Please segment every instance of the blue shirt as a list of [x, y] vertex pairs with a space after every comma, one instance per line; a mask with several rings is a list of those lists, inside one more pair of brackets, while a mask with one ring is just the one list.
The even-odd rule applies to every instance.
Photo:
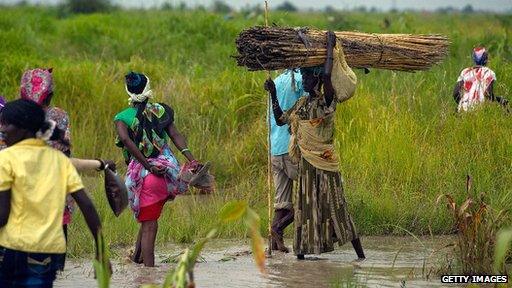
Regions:
[[[283, 111], [289, 110], [304, 93], [302, 85], [302, 77], [300, 72], [294, 72], [291, 70], [287, 70], [279, 75], [274, 81], [276, 87], [277, 97], [280, 106]], [[271, 155], [276, 156], [288, 153], [288, 148], [290, 137], [288, 125], [278, 126], [275, 120], [272, 109], [270, 108], [270, 118], [271, 123], [270, 128]], [[295, 88], [292, 85], [292, 73], [294, 74]]]

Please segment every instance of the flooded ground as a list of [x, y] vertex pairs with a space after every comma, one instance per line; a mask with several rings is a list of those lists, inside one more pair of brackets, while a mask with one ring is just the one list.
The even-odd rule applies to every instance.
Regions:
[[[249, 242], [222, 240], [215, 240], [209, 243], [202, 254], [202, 261], [196, 265], [195, 275], [197, 287], [442, 287], [439, 279], [431, 274], [428, 281], [426, 276], [439, 261], [439, 258], [446, 252], [436, 252], [450, 242], [450, 238], [442, 237], [416, 239], [411, 237], [364, 237], [363, 242], [367, 259], [361, 262], [355, 261], [355, 253], [349, 243], [331, 253], [316, 255], [310, 255], [303, 261], [298, 261], [293, 254], [274, 253], [267, 261], [267, 275], [262, 275], [255, 266], [249, 251]], [[159, 251], [164, 253], [158, 254], [158, 268], [145, 268], [125, 260], [126, 251], [112, 251], [120, 255], [118, 260], [113, 260], [114, 272], [111, 287], [138, 287], [144, 283], [161, 283], [166, 273], [174, 264], [165, 262], [182, 251], [185, 246], [170, 245]], [[68, 261], [65, 271], [55, 281], [55, 287], [95, 287], [96, 283], [93, 277], [91, 261]]]

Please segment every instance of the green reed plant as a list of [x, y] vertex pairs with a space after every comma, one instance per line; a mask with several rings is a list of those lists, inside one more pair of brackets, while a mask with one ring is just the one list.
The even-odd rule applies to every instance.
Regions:
[[110, 257], [110, 250], [108, 246], [109, 245], [105, 245], [103, 234], [100, 229], [98, 233], [98, 253], [97, 257], [93, 262], [94, 269], [97, 282], [99, 288], [106, 288], [110, 287], [110, 280], [112, 272], [111, 268]]
[[[444, 197], [447, 201], [447, 206], [454, 220], [457, 237], [455, 248], [455, 254], [458, 259], [461, 274], [470, 275], [491, 275], [493, 272], [493, 262], [496, 258], [498, 266], [503, 253], [503, 243], [496, 247], [496, 239], [498, 232], [504, 224], [509, 216], [506, 210], [495, 210], [489, 205], [485, 203], [482, 195], [476, 199], [470, 194], [471, 181], [471, 177], [467, 176], [467, 186], [468, 198], [462, 203], [459, 206], [449, 194], [440, 195], [437, 200], [438, 204]], [[500, 240], [507, 244], [507, 235], [501, 234]]]

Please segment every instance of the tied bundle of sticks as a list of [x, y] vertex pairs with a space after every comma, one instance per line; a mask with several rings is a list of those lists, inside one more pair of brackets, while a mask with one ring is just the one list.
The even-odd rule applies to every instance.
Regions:
[[[440, 35], [385, 34], [372, 34], [353, 32], [335, 32], [337, 38], [341, 40], [348, 65], [353, 68], [373, 68], [413, 72], [419, 70], [427, 70], [447, 56], [449, 42], [446, 36]], [[323, 64], [326, 58], [326, 31], [317, 30], [306, 28], [258, 27], [252, 27], [241, 32], [236, 41], [237, 48], [239, 55], [235, 56], [238, 65], [247, 67], [249, 71], [264, 70], [275, 70], [302, 67], [311, 67]]]

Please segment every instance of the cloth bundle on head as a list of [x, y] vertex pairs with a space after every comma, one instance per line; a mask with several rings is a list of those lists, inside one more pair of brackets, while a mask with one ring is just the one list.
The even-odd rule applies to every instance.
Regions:
[[486, 65], [488, 57], [488, 53], [485, 47], [478, 47], [473, 49], [472, 57], [476, 65], [482, 65], [480, 66]]
[[125, 87], [127, 92], [130, 97], [128, 102], [131, 104], [135, 102], [142, 102], [147, 99], [151, 99], [153, 95], [152, 91], [150, 87], [150, 82], [149, 78], [145, 75], [140, 73], [130, 72], [125, 77], [125, 83], [126, 83]]
[[21, 98], [24, 99], [30, 100], [40, 105], [44, 102], [53, 91], [53, 84], [52, 69], [47, 69], [35, 68], [37, 69], [28, 70], [24, 72], [22, 78], [21, 77], [20, 94]]

